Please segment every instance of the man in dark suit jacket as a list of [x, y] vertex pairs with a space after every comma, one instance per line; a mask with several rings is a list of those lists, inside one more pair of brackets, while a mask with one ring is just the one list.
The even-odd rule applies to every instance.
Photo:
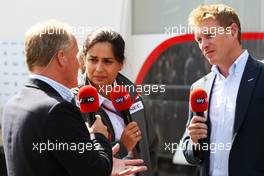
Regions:
[[[76, 39], [71, 32], [65, 25], [55, 21], [51, 21], [34, 26], [26, 35], [25, 47], [26, 62], [30, 72], [30, 80], [21, 91], [10, 100], [6, 105], [4, 109], [3, 122], [3, 140], [8, 172], [8, 176], [39, 176], [44, 175], [55, 176], [75, 176], [88, 175], [107, 176], [111, 175], [113, 162], [112, 157], [112, 150], [110, 144], [107, 139], [108, 134], [107, 129], [98, 116], [93, 126], [88, 130], [82, 118], [80, 111], [73, 103], [73, 97], [69, 88], [77, 87], [77, 75], [79, 64], [76, 57], [78, 50]], [[114, 170], [113, 175], [120, 173], [134, 173], [126, 170], [126, 166], [142, 163], [142, 161], [135, 161], [129, 162], [115, 159]], [[135, 168], [136, 170], [141, 171], [146, 169]]]
[[[200, 48], [204, 55], [212, 65], [212, 72], [199, 80], [193, 84], [191, 89], [204, 88], [209, 96], [209, 107], [204, 117], [196, 116], [191, 112], [187, 126], [187, 135], [184, 139], [184, 155], [188, 162], [192, 164], [198, 164], [201, 166], [200, 175], [205, 176], [209, 175], [212, 176], [233, 176], [264, 175], [263, 163], [264, 150], [262, 149], [264, 144], [263, 140], [264, 134], [262, 132], [264, 120], [263, 116], [264, 112], [264, 64], [252, 58], [247, 51], [242, 49], [240, 42], [241, 29], [239, 19], [233, 8], [220, 4], [215, 5], [206, 5], [200, 6], [193, 11], [190, 16], [190, 24], [196, 28], [195, 38], [198, 43]], [[209, 30], [214, 28], [213, 32]], [[199, 141], [203, 138], [203, 142]]]

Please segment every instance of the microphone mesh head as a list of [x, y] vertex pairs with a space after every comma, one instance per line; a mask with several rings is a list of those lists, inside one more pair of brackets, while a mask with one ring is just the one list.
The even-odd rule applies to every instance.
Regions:
[[125, 86], [119, 85], [118, 85], [114, 87], [110, 93], [110, 98], [115, 109], [119, 111], [128, 110], [131, 106], [133, 104], [131, 99], [130, 95], [126, 89]]
[[99, 97], [96, 88], [90, 85], [86, 85], [86, 86], [81, 87], [78, 93], [78, 98], [80, 102], [80, 108], [81, 112], [97, 112], [99, 108]]
[[191, 108], [192, 112], [203, 112], [207, 110], [208, 108], [208, 97], [206, 91], [200, 88], [196, 89], [191, 92], [190, 99]]

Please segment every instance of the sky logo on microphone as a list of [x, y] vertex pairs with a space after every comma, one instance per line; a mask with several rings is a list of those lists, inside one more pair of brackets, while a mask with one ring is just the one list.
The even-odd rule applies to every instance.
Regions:
[[129, 99], [130, 98], [129, 94], [126, 94], [126, 95], [116, 98], [115, 101], [117, 104], [123, 103]]
[[206, 99], [204, 98], [197, 98], [196, 101], [197, 104], [202, 104], [206, 102]]
[[81, 98], [80, 100], [80, 104], [85, 103], [91, 103], [95, 102], [95, 97], [93, 96], [89, 96], [91, 97]]
[[122, 96], [123, 97], [119, 97], [115, 99], [115, 101], [118, 105], [119, 104], [124, 102], [124, 97]]

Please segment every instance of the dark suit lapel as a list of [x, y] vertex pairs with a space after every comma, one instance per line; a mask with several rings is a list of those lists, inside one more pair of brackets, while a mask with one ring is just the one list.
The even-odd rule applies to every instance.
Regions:
[[[208, 105], [208, 109], [205, 113], [205, 117], [207, 117], [207, 119], [206, 123], [208, 127], [208, 134], [211, 134], [211, 127], [210, 114], [209, 116], [210, 112], [210, 105], [211, 101], [212, 93], [213, 88], [216, 77], [216, 75], [212, 73], [211, 72], [210, 77], [206, 78], [209, 80], [205, 80], [205, 87], [204, 87], [206, 91], [208, 94], [208, 100], [209, 104]], [[210, 135], [208, 135], [208, 144], [210, 141]]]
[[139, 93], [137, 91], [137, 87], [129, 80], [123, 75], [120, 73], [118, 73], [116, 80], [117, 84], [120, 85], [127, 86], [131, 86], [134, 88], [131, 88], [128, 90], [131, 98], [133, 101], [137, 95], [138, 97]]
[[[205, 113], [205, 117], [207, 117], [207, 119], [206, 123], [208, 127], [208, 134], [209, 134], [206, 140], [207, 143], [210, 144], [211, 125], [210, 116], [209, 117], [210, 111], [210, 105], [212, 92], [214, 84], [216, 77], [216, 76], [212, 71], [209, 75], [204, 78], [204, 85], [203, 87], [206, 91], [208, 95], [208, 103], [209, 101], [208, 109]], [[206, 173], [209, 173], [209, 163], [210, 155], [210, 151], [208, 151], [204, 153], [204, 158], [206, 162], [203, 163], [205, 163], [204, 168], [205, 166]]]
[[211, 93], [213, 86], [214, 81], [216, 77], [217, 76], [213, 73], [210, 73], [209, 75], [204, 78], [205, 83], [204, 88], [210, 97]]
[[[203, 85], [201, 85], [201, 88], [205, 89], [208, 95], [208, 99], [209, 103], [208, 109], [209, 110], [205, 111], [205, 117], [208, 117], [210, 108], [209, 108], [210, 106], [211, 94], [213, 87], [213, 86], [216, 76], [215, 74], [211, 72], [211, 73], [204, 77]], [[196, 88], [198, 88], [197, 86]]]
[[257, 79], [257, 77], [259, 73], [259, 68], [257, 64], [257, 61], [254, 60], [249, 56], [247, 63], [245, 67], [244, 72], [242, 76], [238, 92], [236, 103], [236, 109], [234, 126], [233, 137], [233, 141], [235, 137], [244, 120], [248, 107]]
[[30, 79], [28, 83], [25, 84], [26, 87], [30, 87], [43, 90], [43, 91], [48, 93], [50, 94], [54, 94], [52, 95], [60, 97], [62, 98], [60, 94], [54, 89], [49, 85], [43, 81], [42, 81], [38, 79]]

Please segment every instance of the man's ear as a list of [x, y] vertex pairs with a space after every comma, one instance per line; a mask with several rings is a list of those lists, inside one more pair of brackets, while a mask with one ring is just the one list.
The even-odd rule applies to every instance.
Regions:
[[239, 29], [237, 24], [236, 23], [232, 23], [230, 26], [231, 30], [231, 35], [237, 37], [238, 37], [238, 33]]
[[66, 53], [62, 50], [59, 50], [57, 53], [57, 57], [56, 55], [58, 62], [58, 63], [60, 66], [64, 66], [67, 65], [67, 60], [65, 54]]

